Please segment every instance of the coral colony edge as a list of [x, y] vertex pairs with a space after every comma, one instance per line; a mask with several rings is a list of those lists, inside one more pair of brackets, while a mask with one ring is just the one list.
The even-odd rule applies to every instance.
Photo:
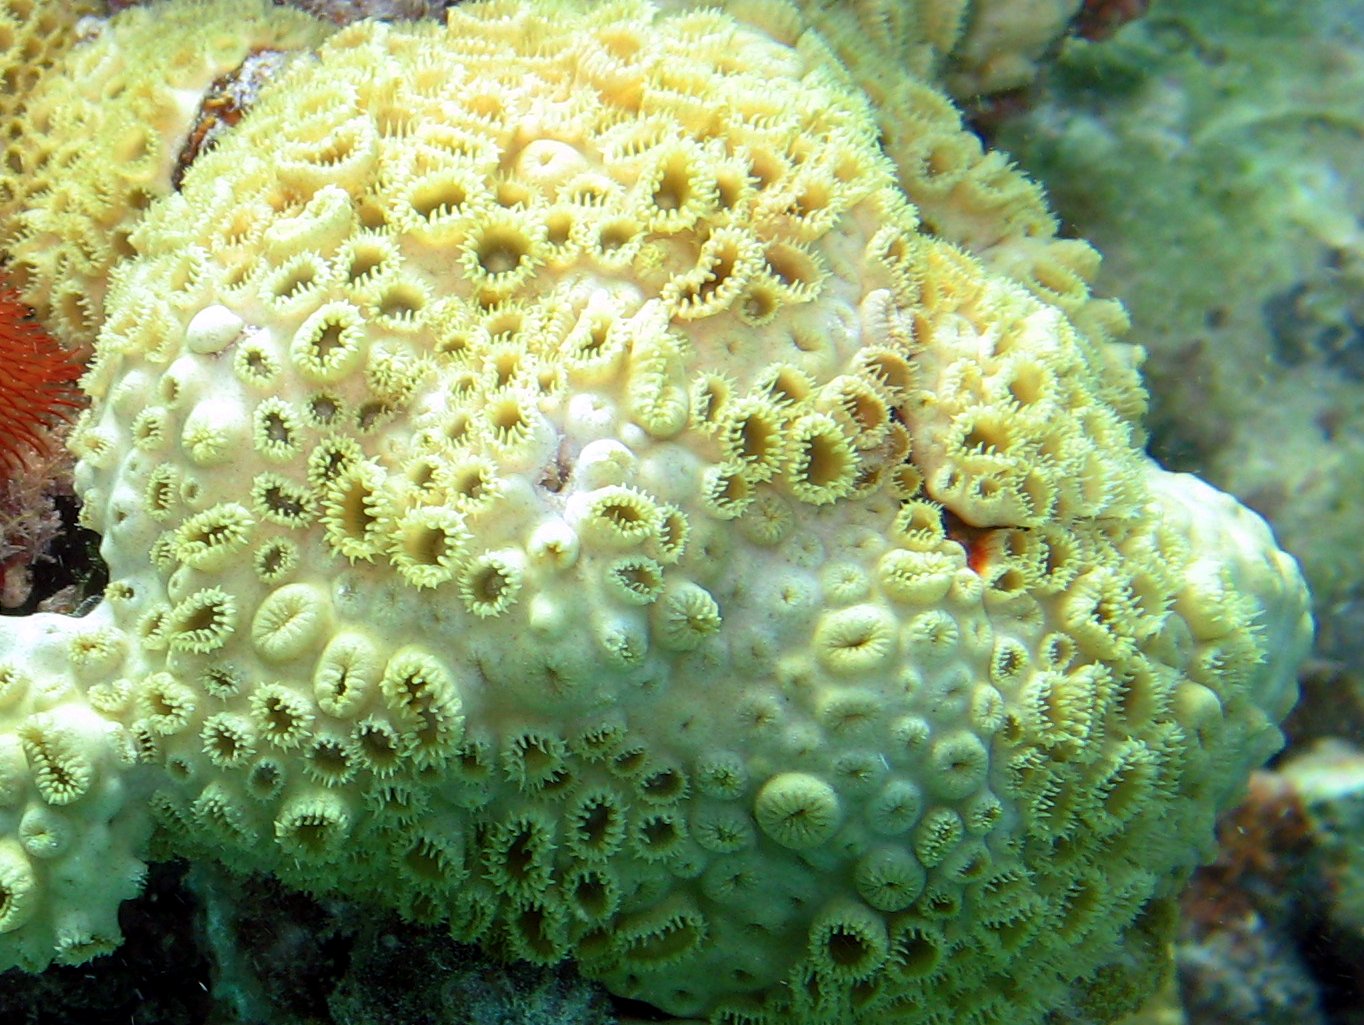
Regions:
[[[940, 93], [907, 79], [901, 134], [886, 138], [871, 100], [796, 9], [766, 0], [709, 8], [503, 0], [455, 7], [446, 23], [328, 25], [262, 4], [170, 3], [115, 16], [31, 85], [13, 162], [41, 185], [7, 184], [7, 249], [26, 299], [70, 346], [93, 345], [84, 410], [70, 437], [84, 522], [100, 534], [111, 583], [83, 618], [43, 614], [0, 620], [0, 968], [79, 963], [118, 945], [117, 906], [138, 892], [150, 849], [222, 860], [305, 889], [368, 899], [508, 958], [572, 963], [614, 993], [714, 1023], [1027, 1023], [1109, 1020], [1138, 1002], [1159, 976], [1179, 888], [1213, 845], [1213, 819], [1277, 745], [1310, 633], [1305, 586], [1258, 517], [1192, 476], [1165, 473], [1141, 452], [1144, 394], [1116, 307], [1087, 298], [1084, 248], [1025, 229], [981, 245], [1002, 169], [971, 149]], [[182, 122], [218, 69], [267, 48], [283, 55], [244, 110], [179, 166], [159, 130]], [[937, 166], [964, 153], [990, 173], [934, 192]]]

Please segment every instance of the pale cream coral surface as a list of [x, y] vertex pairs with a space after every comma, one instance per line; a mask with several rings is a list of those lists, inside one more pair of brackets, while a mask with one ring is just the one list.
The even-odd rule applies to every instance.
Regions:
[[1309, 631], [1301, 580], [1259, 519], [1192, 477], [1166, 475], [1140, 454], [1136, 362], [1075, 309], [1050, 304], [923, 228], [878, 145], [875, 115], [818, 37], [764, 9], [662, 13], [641, 2], [571, 6], [501, 2], [462, 5], [446, 27], [355, 24], [289, 69], [137, 224], [114, 274], [87, 388], [93, 404], [72, 438], [86, 523], [101, 533], [112, 584], [87, 618], [36, 616], [1, 627], [0, 965], [77, 961], [117, 942], [116, 903], [134, 890], [151, 814], [169, 847], [380, 902], [509, 956], [547, 962], [570, 958], [617, 993], [714, 1022], [1039, 1022], [1057, 1008], [1134, 1006], [1157, 976], [1170, 899], [1212, 842], [1212, 816], [1277, 743]]
[[[171, 190], [178, 158], [214, 90], [212, 86], [250, 56], [267, 50], [287, 55], [318, 43], [330, 28], [297, 11], [272, 6], [265, 0], [198, 0], [130, 9], [116, 19], [87, 18], [77, 25], [71, 11], [90, 13], [96, 5], [36, 4], [31, 0], [0, 1], [0, 72], [10, 58], [2, 52], [8, 16], [29, 25], [53, 21], [68, 27], [66, 46], [47, 63], [29, 57], [21, 66], [34, 79], [0, 107], [5, 126], [0, 192], [0, 250], [6, 258], [8, 275], [61, 343], [86, 351], [103, 319], [103, 302], [112, 266], [132, 253], [127, 238], [148, 205]], [[16, 45], [30, 52], [36, 45], [16, 34]]]

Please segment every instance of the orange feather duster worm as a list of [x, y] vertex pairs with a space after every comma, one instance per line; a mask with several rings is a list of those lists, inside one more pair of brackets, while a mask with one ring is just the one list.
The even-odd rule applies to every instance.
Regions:
[[29, 311], [12, 288], [0, 282], [0, 480], [6, 470], [13, 472], [23, 464], [25, 449], [41, 453], [46, 451], [50, 443], [43, 429], [57, 420], [66, 418], [81, 405], [81, 396], [74, 383], [83, 371], [82, 366], [58, 345], [31, 316]]

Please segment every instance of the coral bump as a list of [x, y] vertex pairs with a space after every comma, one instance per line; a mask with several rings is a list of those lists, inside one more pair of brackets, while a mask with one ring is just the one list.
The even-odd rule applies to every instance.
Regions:
[[49, 444], [42, 429], [56, 419], [61, 419], [80, 406], [80, 395], [74, 384], [83, 368], [36, 322], [13, 288], [0, 282], [0, 469], [16, 470], [22, 463], [24, 449], [45, 450]]

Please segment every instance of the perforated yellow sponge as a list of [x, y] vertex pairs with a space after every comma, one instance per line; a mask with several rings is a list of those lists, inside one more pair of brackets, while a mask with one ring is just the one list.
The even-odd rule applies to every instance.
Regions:
[[[1134, 447], [1124, 409], [1140, 407], [1134, 378], [1098, 379], [1111, 362], [1059, 312], [923, 233], [878, 148], [872, 115], [810, 34], [782, 42], [711, 10], [666, 16], [630, 3], [461, 5], [445, 27], [352, 25], [296, 64], [142, 222], [110, 293], [85, 418], [74, 435], [86, 521], [101, 532], [112, 581], [101, 609], [81, 621], [31, 620], [49, 650], [66, 635], [91, 707], [128, 732], [157, 781], [151, 803], [172, 842], [311, 887], [367, 896], [509, 955], [548, 963], [570, 957], [618, 993], [719, 1022], [1030, 1023], [1102, 986], [1107, 1010], [1135, 995], [1168, 898], [1210, 844], [1213, 813], [1276, 742], [1307, 631], [1301, 580], [1254, 516], [1193, 480], [1162, 475]], [[0, 657], [23, 661], [15, 631]]]

